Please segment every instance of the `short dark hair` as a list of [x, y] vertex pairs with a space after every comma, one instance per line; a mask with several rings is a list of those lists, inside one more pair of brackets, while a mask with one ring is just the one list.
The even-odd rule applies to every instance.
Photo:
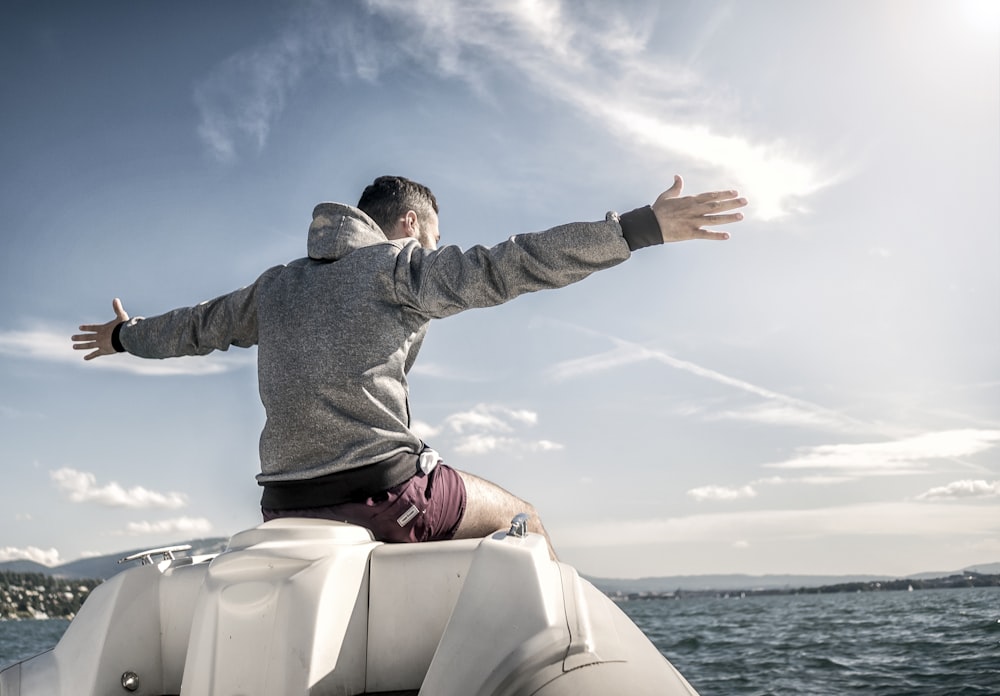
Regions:
[[425, 220], [431, 211], [438, 213], [438, 205], [435, 197], [428, 187], [401, 176], [380, 176], [364, 189], [357, 206], [377, 223], [384, 232], [388, 232], [394, 225], [397, 220], [411, 210], [417, 213], [419, 219]]

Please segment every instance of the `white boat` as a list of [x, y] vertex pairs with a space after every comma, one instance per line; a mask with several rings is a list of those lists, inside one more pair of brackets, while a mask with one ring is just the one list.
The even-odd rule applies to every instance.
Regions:
[[124, 570], [95, 589], [54, 649], [0, 671], [0, 696], [166, 696], [363, 696], [582, 696], [615, 694], [668, 696], [697, 693], [618, 607], [567, 564], [551, 561], [543, 536], [525, 533], [526, 518], [517, 516], [510, 530], [481, 539], [415, 544], [376, 543], [366, 529], [348, 524], [308, 519], [279, 519], [236, 534], [221, 555], [173, 558], [175, 548], [158, 549], [137, 555], [143, 564]]

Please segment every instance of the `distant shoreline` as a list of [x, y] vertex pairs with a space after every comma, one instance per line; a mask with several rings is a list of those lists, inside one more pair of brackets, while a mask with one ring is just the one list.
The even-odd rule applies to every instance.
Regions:
[[774, 587], [750, 589], [680, 589], [672, 591], [657, 591], [627, 592], [617, 591], [605, 592], [610, 598], [619, 601], [716, 597], [721, 598], [762, 596], [805, 595], [894, 591], [908, 591], [940, 589], [955, 589], [985, 587], [1000, 587], [1000, 574], [984, 574], [972, 572], [966, 572], [945, 577], [926, 579], [901, 579], [881, 581], [849, 582], [809, 587]]
[[39, 573], [17, 573], [0, 571], [0, 620], [72, 619], [78, 611], [92, 590], [104, 581], [99, 579], [69, 579], [50, 576]]

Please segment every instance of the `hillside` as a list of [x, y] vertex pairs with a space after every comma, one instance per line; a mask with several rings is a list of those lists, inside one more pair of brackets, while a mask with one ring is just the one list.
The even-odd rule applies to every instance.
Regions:
[[[119, 560], [125, 557], [144, 550], [146, 548], [136, 548], [102, 556], [83, 558], [52, 567], [42, 565], [34, 562], [22, 560], [0, 562], [0, 572], [21, 573], [36, 573], [53, 577], [71, 579], [93, 579], [104, 580], [129, 567], [131, 564], [120, 564]], [[228, 542], [227, 536], [217, 538], [197, 539], [170, 545], [190, 544], [192, 549], [180, 555], [196, 555], [220, 553]]]

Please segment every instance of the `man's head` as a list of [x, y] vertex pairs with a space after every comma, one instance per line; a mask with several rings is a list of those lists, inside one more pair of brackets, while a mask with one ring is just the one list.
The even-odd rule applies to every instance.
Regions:
[[431, 249], [436, 248], [439, 238], [438, 225], [438, 207], [434, 194], [425, 186], [400, 176], [380, 176], [364, 190], [357, 206], [377, 223], [388, 239], [416, 238], [422, 246]]

